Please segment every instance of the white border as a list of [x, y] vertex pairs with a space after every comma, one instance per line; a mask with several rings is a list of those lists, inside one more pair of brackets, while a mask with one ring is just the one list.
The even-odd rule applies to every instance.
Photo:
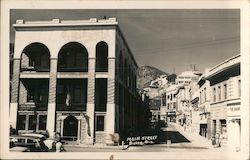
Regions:
[[152, 152], [148, 153], [144, 152], [93, 152], [95, 153], [87, 152], [82, 153], [76, 152], [72, 153], [62, 153], [58, 154], [54, 153], [48, 153], [44, 154], [38, 153], [17, 153], [13, 154], [8, 152], [8, 133], [9, 127], [8, 123], [9, 115], [9, 46], [10, 34], [9, 30], [10, 16], [10, 9], [241, 9], [241, 67], [242, 91], [242, 97], [241, 112], [242, 120], [241, 125], [243, 126], [241, 131], [242, 135], [242, 144], [241, 159], [249, 159], [249, 141], [250, 143], [249, 134], [250, 125], [249, 117], [250, 113], [249, 108], [250, 104], [249, 97], [249, 50], [249, 0], [216, 0], [212, 1], [204, 0], [195, 0], [191, 1], [187, 0], [167, 0], [157, 1], [145, 0], [147, 1], [139, 0], [131, 0], [125, 1], [121, 0], [111, 1], [105, 0], [101, 1], [79, 0], [38, 0], [40, 1], [32, 0], [1, 0], [1, 48], [0, 63], [1, 67], [0, 76], [1, 80], [0, 91], [1, 95], [0, 99], [1, 115], [1, 144], [1, 155], [0, 159], [55, 159], [53, 158], [62, 159], [109, 159], [110, 155], [114, 155], [114, 159], [190, 159], [189, 156], [197, 155], [197, 159], [210, 159], [212, 158], [197, 152], [182, 153], [178, 154], [178, 152]]

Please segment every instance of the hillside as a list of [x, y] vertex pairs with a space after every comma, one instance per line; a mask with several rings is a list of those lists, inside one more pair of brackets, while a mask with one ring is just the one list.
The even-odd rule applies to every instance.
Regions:
[[139, 68], [137, 74], [138, 72], [137, 77], [137, 86], [140, 90], [141, 89], [149, 86], [151, 81], [156, 79], [157, 78], [162, 75], [166, 75], [169, 77], [167, 78], [170, 82], [171, 81], [175, 80], [176, 76], [175, 74], [170, 75], [167, 73], [157, 68], [150, 66], [145, 66], [147, 65], [143, 66]]

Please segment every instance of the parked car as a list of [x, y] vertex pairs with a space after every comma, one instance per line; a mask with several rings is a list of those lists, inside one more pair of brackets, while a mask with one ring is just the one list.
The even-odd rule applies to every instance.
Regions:
[[10, 142], [10, 147], [9, 151], [12, 152], [28, 152], [29, 150], [29, 148], [27, 147], [15, 146], [14, 142]]
[[49, 151], [53, 151], [52, 152], [56, 150], [55, 147], [58, 142], [58, 140], [54, 138], [48, 138], [43, 135], [44, 134], [34, 133], [25, 133], [20, 135], [27, 136], [38, 138], [43, 141], [46, 146], [47, 146]]
[[27, 147], [30, 152], [48, 152], [48, 148], [40, 138], [30, 136], [20, 135], [12, 135], [14, 136], [10, 136], [10, 142], [13, 142], [15, 146], [23, 147]]

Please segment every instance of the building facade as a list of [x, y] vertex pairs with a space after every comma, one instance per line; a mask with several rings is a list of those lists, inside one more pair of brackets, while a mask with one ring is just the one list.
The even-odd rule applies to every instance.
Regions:
[[13, 26], [15, 30], [15, 45], [13, 65], [13, 72], [10, 109], [10, 124], [20, 132], [39, 131], [47, 130], [51, 136], [55, 132], [59, 132], [64, 139], [71, 139], [80, 143], [100, 143], [113, 144], [112, 135], [117, 134], [122, 138], [126, 136], [126, 132], [132, 128], [137, 128], [139, 112], [142, 103], [136, 88], [136, 74], [138, 66], [121, 31], [115, 18], [103, 19], [92, 18], [88, 20], [66, 21], [55, 19], [48, 21], [30, 21], [18, 20]]
[[240, 145], [241, 131], [241, 118], [240, 114], [241, 102], [241, 89], [240, 66], [240, 55], [237, 55], [223, 62], [209, 70], [209, 71], [206, 75], [206, 79], [210, 81], [211, 101], [210, 107], [211, 119], [211, 134], [214, 135], [218, 133], [222, 136], [223, 140], [223, 144], [227, 145], [230, 148], [234, 150], [239, 150]]
[[199, 135], [200, 135], [206, 138], [210, 139], [211, 137], [211, 121], [210, 106], [211, 100], [210, 87], [210, 83], [208, 80], [207, 81], [203, 75], [202, 75], [197, 83], [199, 87], [199, 102], [198, 109], [200, 118], [199, 123]]

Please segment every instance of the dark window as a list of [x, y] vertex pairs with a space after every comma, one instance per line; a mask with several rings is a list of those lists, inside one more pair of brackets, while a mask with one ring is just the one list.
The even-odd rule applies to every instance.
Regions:
[[104, 116], [97, 116], [96, 119], [96, 131], [104, 131]]
[[47, 115], [39, 115], [39, 130], [46, 130], [46, 127]]
[[241, 80], [238, 80], [238, 94], [240, 98], [241, 95]]
[[29, 121], [28, 130], [36, 130], [36, 123], [37, 123], [36, 119], [36, 115], [29, 115]]
[[220, 102], [221, 98], [221, 87], [219, 85], [218, 90], [218, 99]]
[[31, 88], [27, 91], [27, 102], [34, 102], [34, 90], [35, 89]]
[[105, 112], [106, 111], [107, 97], [107, 79], [103, 78], [97, 78], [95, 83], [95, 106], [96, 104], [95, 109], [97, 111], [101, 111]]
[[162, 100], [162, 105], [165, 106], [166, 106], [166, 95], [163, 95]]
[[87, 72], [88, 70], [88, 53], [85, 47], [79, 43], [75, 42], [72, 42], [68, 43], [62, 47], [58, 55], [58, 70], [59, 72], [64, 71], [82, 71]]
[[18, 118], [18, 127], [17, 125], [18, 130], [25, 130], [26, 119], [26, 115], [19, 115]]
[[79, 86], [75, 86], [73, 90], [73, 102], [76, 103], [83, 103], [84, 98], [83, 93], [83, 92]]
[[47, 103], [47, 95], [48, 91], [46, 90], [45, 86], [41, 86], [43, 87], [39, 88], [38, 93], [38, 99], [39, 97], [38, 102], [41, 103]]
[[99, 42], [96, 47], [96, 71], [99, 72], [107, 72], [108, 70], [108, 46], [106, 42]]
[[226, 101], [227, 97], [227, 86], [228, 85], [224, 84], [224, 98]]
[[216, 102], [216, 88], [213, 88], [213, 102]]

